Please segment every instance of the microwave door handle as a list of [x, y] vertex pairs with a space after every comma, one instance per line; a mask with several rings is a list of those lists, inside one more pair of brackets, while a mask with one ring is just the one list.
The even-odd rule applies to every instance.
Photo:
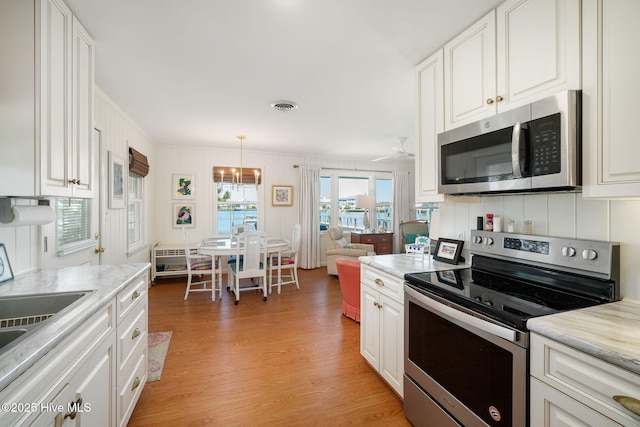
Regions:
[[522, 178], [522, 172], [520, 166], [520, 143], [522, 135], [522, 124], [518, 120], [514, 126], [512, 136], [512, 146], [511, 153], [512, 167], [513, 173], [515, 178]]

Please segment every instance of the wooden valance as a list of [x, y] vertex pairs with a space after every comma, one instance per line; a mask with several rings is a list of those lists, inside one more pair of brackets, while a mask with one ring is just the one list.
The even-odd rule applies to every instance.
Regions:
[[242, 179], [239, 181], [245, 184], [252, 184], [261, 185], [262, 173], [260, 168], [243, 167], [243, 168], [233, 166], [231, 167], [213, 166], [213, 181], [215, 182], [236, 183], [239, 178], [240, 171], [242, 170]]
[[130, 147], [129, 150], [129, 171], [143, 177], [147, 176], [149, 172], [149, 165], [147, 159], [147, 157], [136, 150]]

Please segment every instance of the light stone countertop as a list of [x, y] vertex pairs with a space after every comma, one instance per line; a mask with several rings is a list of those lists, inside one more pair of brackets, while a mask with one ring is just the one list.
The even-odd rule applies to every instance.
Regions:
[[530, 319], [527, 323], [527, 327], [532, 331], [583, 352], [640, 375], [640, 301], [632, 300], [623, 300], [617, 302]]
[[438, 271], [467, 268], [471, 266], [470, 264], [461, 263], [457, 265], [450, 264], [434, 260], [427, 255], [423, 256], [419, 255], [391, 254], [389, 255], [363, 256], [359, 257], [359, 261], [362, 263], [390, 274], [402, 279], [406, 273], [412, 273], [432, 271]]
[[32, 331], [15, 340], [3, 352], [0, 348], [0, 391], [3, 389], [81, 325], [95, 313], [103, 307], [123, 289], [144, 274], [148, 274], [150, 263], [133, 263], [127, 264], [71, 267], [60, 269], [48, 269], [29, 272], [16, 276], [13, 280], [0, 283], [0, 297], [47, 293], [54, 293], [76, 291], [93, 291], [72, 305], [48, 319]]

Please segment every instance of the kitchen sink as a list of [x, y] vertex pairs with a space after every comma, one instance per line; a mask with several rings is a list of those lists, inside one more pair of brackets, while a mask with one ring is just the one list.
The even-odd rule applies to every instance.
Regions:
[[20, 296], [0, 297], [0, 355], [13, 342], [39, 326], [49, 318], [69, 307], [83, 297], [89, 294], [92, 291], [80, 291], [78, 292], [72, 292], [37, 294]]

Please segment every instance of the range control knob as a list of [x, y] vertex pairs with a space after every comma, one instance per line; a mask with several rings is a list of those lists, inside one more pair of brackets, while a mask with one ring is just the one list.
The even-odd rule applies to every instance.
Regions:
[[586, 249], [582, 251], [582, 258], [586, 260], [594, 260], [597, 258], [598, 254], [595, 250], [591, 249]]
[[474, 236], [473, 242], [477, 244], [481, 244], [483, 240], [484, 239], [480, 236]]
[[487, 245], [493, 245], [494, 241], [493, 238], [489, 237], [485, 237], [484, 240], [484, 244]]
[[576, 255], [576, 251], [575, 248], [568, 246], [566, 246], [562, 248], [562, 255], [566, 257], [573, 257]]

